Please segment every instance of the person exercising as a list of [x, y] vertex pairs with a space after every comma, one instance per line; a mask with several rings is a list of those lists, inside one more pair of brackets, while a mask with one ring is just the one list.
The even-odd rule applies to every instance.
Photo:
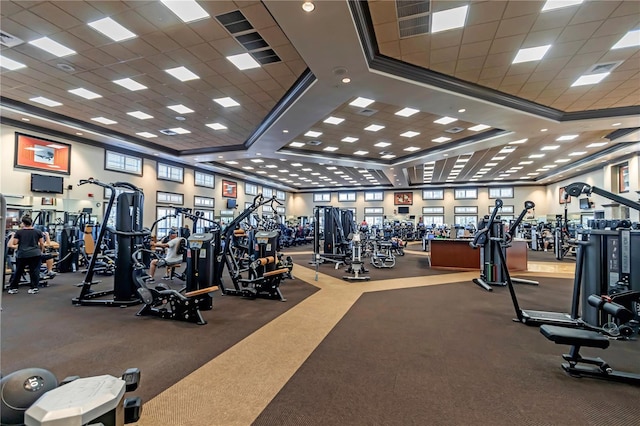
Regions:
[[[178, 236], [177, 230], [172, 229], [169, 233], [169, 241], [166, 243], [161, 242], [156, 244], [156, 248], [161, 247], [166, 248], [167, 252], [165, 258], [159, 259], [153, 259], [150, 264], [150, 268], [149, 273], [151, 277], [148, 281], [153, 282], [156, 269], [159, 267], [165, 266], [173, 264], [174, 266], [170, 266], [167, 268], [175, 267], [175, 265], [181, 263], [183, 259], [183, 255], [178, 253], [182, 238], [177, 238]], [[170, 269], [168, 269], [168, 274], [170, 274]]]
[[21, 218], [22, 228], [16, 231], [9, 242], [8, 247], [16, 250], [16, 269], [9, 286], [8, 294], [17, 294], [20, 280], [27, 266], [29, 267], [30, 283], [30, 288], [27, 293], [34, 294], [38, 293], [41, 258], [44, 248], [44, 240], [43, 233], [39, 230], [33, 228], [32, 224], [32, 220], [30, 216], [26, 215]]

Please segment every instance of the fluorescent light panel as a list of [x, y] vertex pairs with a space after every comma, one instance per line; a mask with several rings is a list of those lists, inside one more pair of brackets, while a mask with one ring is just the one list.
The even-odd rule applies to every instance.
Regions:
[[258, 68], [262, 66], [248, 53], [243, 53], [236, 55], [228, 56], [227, 59], [231, 62], [240, 70], [244, 70]]
[[102, 96], [96, 93], [83, 88], [77, 88], [79, 89], [74, 89], [67, 91], [78, 96], [88, 99], [94, 99], [102, 97]]
[[397, 115], [405, 117], [409, 117], [419, 112], [419, 110], [407, 107], [401, 110], [396, 112], [395, 115]]
[[481, 124], [468, 128], [468, 130], [475, 131], [481, 131], [489, 128], [492, 127], [487, 125]]
[[70, 49], [63, 45], [47, 37], [43, 37], [29, 42], [30, 44], [48, 52], [58, 57], [62, 57], [72, 55], [77, 53], [74, 50]]
[[338, 147], [330, 146], [323, 149], [325, 151], [334, 152], [332, 151], [337, 151], [339, 148]]
[[54, 107], [58, 106], [63, 105], [62, 103], [43, 97], [35, 97], [28, 100], [39, 103], [50, 107]]
[[383, 148], [391, 145], [391, 143], [387, 142], [379, 142], [373, 145], [376, 147], [381, 147]]
[[177, 0], [173, 1], [169, 0], [161, 0], [162, 3], [184, 22], [187, 23], [210, 17], [210, 16], [195, 0]]
[[452, 29], [464, 27], [466, 21], [468, 6], [463, 6], [461, 7], [455, 8], [433, 13], [432, 16], [432, 20], [431, 33], [435, 33]]
[[416, 136], [420, 134], [419, 132], [412, 131], [408, 131], [399, 135], [407, 138], [411, 138]]
[[137, 35], [126, 28], [111, 18], [107, 17], [102, 19], [88, 23], [89, 26], [115, 41], [118, 42], [129, 39], [137, 37]]
[[208, 123], [210, 124], [206, 124], [206, 126], [211, 128], [214, 130], [222, 130], [227, 129], [227, 127], [219, 123]]
[[449, 117], [446, 116], [434, 121], [434, 123], [446, 125], [451, 123], [457, 121], [457, 118]]
[[106, 125], [115, 124], [118, 122], [104, 117], [95, 117], [90, 119]]
[[323, 132], [312, 131], [307, 131], [304, 135], [304, 136], [311, 137], [318, 137], [323, 134], [321, 133]]
[[147, 89], [147, 86], [145, 86], [129, 78], [115, 80], [112, 82], [128, 89], [132, 91]]
[[608, 142], [595, 142], [597, 143], [592, 143], [586, 146], [586, 148], [594, 148], [604, 146], [608, 144]]
[[365, 108], [366, 107], [372, 103], [375, 102], [374, 100], [362, 97], [358, 97], [348, 105]]
[[179, 66], [181, 67], [177, 67], [165, 70], [169, 74], [181, 81], [188, 81], [201, 78], [192, 72], [184, 66]]
[[146, 138], [153, 138], [158, 136], [149, 132], [140, 132], [135, 134]]
[[27, 67], [26, 66], [26, 65], [13, 60], [3, 56], [4, 55], [0, 55], [0, 67], [10, 70], [15, 70], [23, 68]]
[[435, 139], [432, 139], [432, 142], [439, 143], [445, 142], [451, 140], [451, 138], [443, 137], [439, 137]]
[[346, 137], [341, 140], [343, 142], [351, 143], [355, 142], [360, 139], [353, 137]]
[[385, 126], [374, 124], [373, 124], [366, 127], [363, 130], [376, 132], [384, 128]]
[[557, 138], [556, 141], [570, 141], [577, 138], [580, 135], [574, 134], [570, 134], [572, 135], [564, 135]]
[[416, 151], [420, 149], [419, 147], [411, 146], [410, 147], [404, 148], [404, 151], [412, 152]]
[[234, 100], [230, 97], [223, 97], [225, 98], [221, 98], [213, 99], [213, 101], [226, 108], [229, 107], [239, 106], [240, 104]]
[[172, 110], [181, 114], [185, 114], [194, 112], [195, 111], [181, 104], [179, 104], [177, 105], [167, 106], [167, 108], [172, 109]]
[[192, 133], [188, 130], [180, 127], [176, 128], [173, 128], [169, 129], [169, 130], [178, 134], [185, 134]]
[[596, 84], [600, 82], [604, 79], [611, 73], [606, 72], [604, 73], [600, 73], [585, 75], [580, 76], [570, 87], [575, 87], [579, 86]]
[[154, 117], [150, 115], [141, 111], [135, 111], [131, 112], [127, 112], [127, 114], [134, 117], [142, 120], [147, 119], [153, 118]]
[[640, 46], [640, 29], [636, 30], [630, 31], [621, 38], [610, 50], [625, 48], [630, 47]]
[[537, 61], [542, 59], [550, 48], [552, 45], [543, 45], [543, 46], [521, 49], [518, 52], [512, 63], [513, 64], [528, 62], [533, 61]]
[[580, 4], [584, 1], [582, 0], [548, 0], [540, 11], [543, 12], [572, 6]]
[[344, 118], [340, 118], [332, 116], [331, 116], [326, 119], [322, 122], [329, 124], [337, 125], [341, 123], [346, 120]]

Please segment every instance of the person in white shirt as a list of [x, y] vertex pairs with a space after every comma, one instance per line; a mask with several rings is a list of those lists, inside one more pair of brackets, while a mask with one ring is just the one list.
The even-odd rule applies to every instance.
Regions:
[[157, 243], [155, 248], [162, 247], [168, 249], [165, 257], [161, 259], [154, 259], [151, 261], [149, 273], [152, 278], [148, 281], [153, 281], [157, 267], [161, 266], [173, 265], [182, 263], [183, 255], [179, 253], [179, 250], [182, 238], [178, 238], [177, 231], [171, 230], [169, 234], [169, 239], [168, 243]]

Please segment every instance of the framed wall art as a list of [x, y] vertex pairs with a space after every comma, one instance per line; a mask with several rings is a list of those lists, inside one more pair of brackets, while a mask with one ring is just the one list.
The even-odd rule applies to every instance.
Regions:
[[233, 198], [237, 198], [237, 182], [225, 180], [222, 180], [222, 196], [225, 197]]
[[413, 203], [413, 192], [395, 192], [394, 195], [394, 205], [412, 205]]
[[71, 145], [38, 137], [15, 132], [15, 144], [14, 167], [19, 168], [57, 173], [69, 175], [70, 171]]

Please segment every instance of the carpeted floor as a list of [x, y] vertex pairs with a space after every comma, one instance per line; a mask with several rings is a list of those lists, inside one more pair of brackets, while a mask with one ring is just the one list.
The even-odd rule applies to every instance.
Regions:
[[[548, 341], [535, 328], [512, 322], [514, 312], [506, 289], [499, 288], [490, 294], [467, 282], [457, 284], [365, 293], [360, 298], [255, 421], [255, 425], [575, 425], [638, 425], [640, 417], [640, 391], [637, 387], [589, 379], [570, 379], [560, 368], [561, 354], [569, 349]], [[572, 283], [570, 279], [540, 278], [540, 287], [517, 286], [522, 307], [568, 310]], [[636, 342], [614, 342], [608, 350], [584, 350], [584, 354], [599, 355], [621, 370], [640, 371], [640, 344]]]
[[536, 262], [558, 262], [575, 263], [576, 257], [571, 255], [566, 256], [563, 260], [560, 261], [555, 258], [555, 254], [552, 250], [547, 252], [541, 251], [536, 251], [528, 250], [528, 260]]
[[[156, 317], [139, 317], [135, 315], [141, 305], [126, 308], [86, 306], [72, 306], [71, 299], [79, 295], [81, 289], [73, 285], [85, 278], [81, 273], [71, 274], [58, 274], [49, 286], [36, 295], [27, 294], [27, 287], [22, 287], [17, 295], [2, 294], [1, 351], [1, 365], [3, 374], [27, 367], [40, 367], [52, 371], [59, 379], [71, 375], [90, 376], [104, 374], [120, 375], [127, 367], [139, 367], [142, 372], [141, 386], [135, 393], [146, 401], [167, 388], [317, 291], [315, 287], [298, 280], [285, 280], [281, 286], [286, 302], [262, 299], [250, 300], [232, 296], [221, 296], [219, 292], [214, 293], [214, 309], [202, 313], [208, 324], [202, 326], [190, 323], [160, 319]], [[94, 288], [99, 290], [112, 288], [113, 277], [95, 277], [104, 281]]]

